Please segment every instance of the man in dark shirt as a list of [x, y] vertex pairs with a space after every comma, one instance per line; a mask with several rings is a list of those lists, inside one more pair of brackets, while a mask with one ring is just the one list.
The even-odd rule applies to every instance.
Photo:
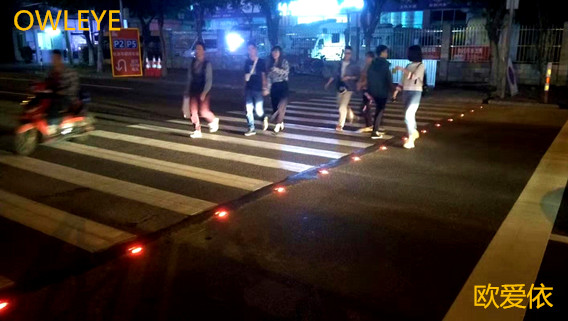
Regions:
[[372, 63], [367, 72], [367, 91], [374, 101], [376, 107], [374, 124], [371, 139], [382, 139], [385, 133], [381, 128], [382, 119], [387, 100], [391, 94], [392, 88], [392, 74], [390, 68], [390, 64], [387, 60], [388, 56], [388, 48], [383, 45], [379, 45], [376, 50], [377, 57]]
[[256, 45], [253, 43], [248, 43], [248, 50], [249, 58], [246, 60], [244, 68], [245, 76], [245, 82], [246, 116], [249, 129], [245, 134], [245, 136], [251, 136], [256, 134], [255, 127], [255, 120], [254, 113], [259, 118], [263, 118], [263, 130], [268, 129], [268, 117], [264, 117], [264, 110], [263, 108], [264, 98], [268, 93], [267, 89], [266, 70], [266, 66], [264, 60], [259, 58]]

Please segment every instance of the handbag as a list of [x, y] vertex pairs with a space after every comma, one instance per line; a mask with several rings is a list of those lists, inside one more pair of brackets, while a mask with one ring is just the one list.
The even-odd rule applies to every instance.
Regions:
[[[429, 95], [430, 91], [430, 89], [427, 83], [427, 75], [426, 70], [425, 68], [422, 82], [423, 82], [422, 91], [422, 95], [423, 97]], [[422, 62], [416, 67], [415, 72], [419, 69], [418, 68], [423, 64]], [[418, 79], [416, 79], [415, 81], [415, 85], [417, 83]]]

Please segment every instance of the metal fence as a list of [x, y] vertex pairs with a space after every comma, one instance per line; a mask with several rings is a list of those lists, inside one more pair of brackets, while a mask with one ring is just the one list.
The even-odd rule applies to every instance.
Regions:
[[554, 28], [544, 29], [522, 26], [515, 29], [512, 36], [512, 49], [513, 61], [520, 63], [536, 63], [559, 62], [560, 58], [563, 34], [563, 28]]
[[452, 30], [450, 50], [450, 56], [452, 61], [479, 62], [486, 62], [490, 60], [490, 44], [487, 32], [484, 26], [471, 26], [467, 27], [453, 27]]
[[[513, 62], [533, 64], [534, 63], [559, 62], [561, 51], [563, 35], [563, 28], [550, 28], [544, 29], [522, 26], [515, 26], [512, 32], [511, 39], [511, 55]], [[452, 28], [451, 50], [450, 54], [451, 60], [455, 61], [474, 62], [486, 62], [490, 60], [490, 44], [487, 32], [484, 26], [470, 26], [468, 27], [456, 27]]]
[[441, 55], [442, 37], [442, 29], [426, 29], [404, 28], [394, 28], [393, 33], [390, 56], [395, 59], [407, 59], [407, 48], [413, 45], [420, 45], [422, 48], [424, 59], [428, 59], [439, 60]]

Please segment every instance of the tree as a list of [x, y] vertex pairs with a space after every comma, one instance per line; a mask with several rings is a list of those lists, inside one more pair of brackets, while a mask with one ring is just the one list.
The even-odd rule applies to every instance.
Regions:
[[276, 46], [279, 42], [279, 26], [281, 18], [280, 13], [278, 9], [278, 4], [282, 2], [288, 2], [290, 1], [268, 0], [246, 0], [246, 3], [250, 3], [248, 4], [259, 7], [266, 20], [268, 36], [271, 46]]
[[475, 1], [473, 9], [481, 13], [481, 15], [486, 19], [485, 27], [489, 39], [491, 56], [490, 79], [490, 85], [496, 88], [499, 93], [502, 87], [501, 79], [506, 76], [504, 73], [504, 64], [508, 64], [508, 60], [504, 57], [505, 53], [505, 49], [499, 46], [501, 36], [507, 16], [506, 1], [485, 0], [481, 1]]
[[125, 6], [129, 8], [130, 12], [138, 18], [141, 27], [142, 41], [142, 59], [144, 62], [147, 57], [148, 59], [148, 50], [150, 42], [151, 34], [150, 26], [152, 22], [155, 18], [157, 14], [157, 7], [155, 1], [147, 0], [126, 0], [124, 3]]
[[[79, 10], [84, 10], [85, 8], [89, 8], [97, 13], [97, 17], [101, 15], [103, 11], [107, 11], [100, 24], [99, 37], [96, 50], [97, 72], [102, 72], [104, 59], [103, 54], [103, 40], [105, 31], [108, 25], [108, 10], [114, 10], [113, 8], [119, 4], [115, 1], [111, 0], [49, 0], [45, 2], [53, 7], [63, 8], [72, 12]], [[89, 48], [89, 57], [94, 56], [93, 51], [94, 47], [91, 36], [92, 32], [91, 30], [87, 31], [82, 31], [85, 37]], [[66, 34], [66, 42], [69, 48], [69, 41]], [[89, 64], [91, 64], [91, 58], [89, 58]]]
[[361, 13], [360, 21], [363, 32], [365, 43], [367, 50], [371, 50], [371, 42], [375, 31], [380, 21], [380, 17], [382, 12], [383, 7], [387, 0], [365, 0], [365, 3]]

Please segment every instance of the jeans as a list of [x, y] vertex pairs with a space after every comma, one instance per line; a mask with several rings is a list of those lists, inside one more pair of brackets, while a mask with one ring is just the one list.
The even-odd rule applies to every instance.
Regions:
[[270, 120], [278, 124], [284, 121], [285, 114], [288, 101], [288, 83], [286, 81], [273, 83], [270, 92], [272, 108], [273, 108], [273, 113]]
[[191, 121], [195, 126], [195, 130], [199, 131], [201, 128], [199, 116], [205, 118], [209, 123], [213, 122], [215, 116], [210, 110], [210, 99], [209, 95], [206, 95], [205, 101], [201, 101], [201, 94], [197, 93], [198, 94], [190, 94], [190, 107]]
[[422, 94], [422, 91], [403, 91], [403, 101], [405, 108], [405, 124], [406, 122], [409, 138], [417, 129], [415, 115], [419, 106]]
[[254, 121], [255, 121], [254, 114], [259, 118], [264, 117], [264, 109], [263, 105], [264, 101], [264, 98], [261, 91], [257, 91], [246, 89], [245, 93], [246, 107], [246, 116], [249, 129], [254, 130], [255, 126]]
[[371, 100], [367, 99], [367, 95], [363, 94], [362, 98], [361, 111], [364, 117], [366, 126], [367, 127], [373, 126], [373, 120], [371, 106]]
[[342, 93], [338, 93], [337, 96], [337, 102], [339, 110], [339, 117], [338, 126], [342, 128], [344, 127], [346, 118], [348, 113], [353, 114], [353, 112], [349, 106], [350, 101], [353, 93], [352, 91], [345, 91]]
[[384, 113], [384, 110], [386, 106], [387, 98], [376, 97], [372, 97], [375, 103], [376, 110], [375, 111], [375, 117], [373, 129], [373, 132], [380, 131], [380, 127], [382, 122], [382, 118]]

